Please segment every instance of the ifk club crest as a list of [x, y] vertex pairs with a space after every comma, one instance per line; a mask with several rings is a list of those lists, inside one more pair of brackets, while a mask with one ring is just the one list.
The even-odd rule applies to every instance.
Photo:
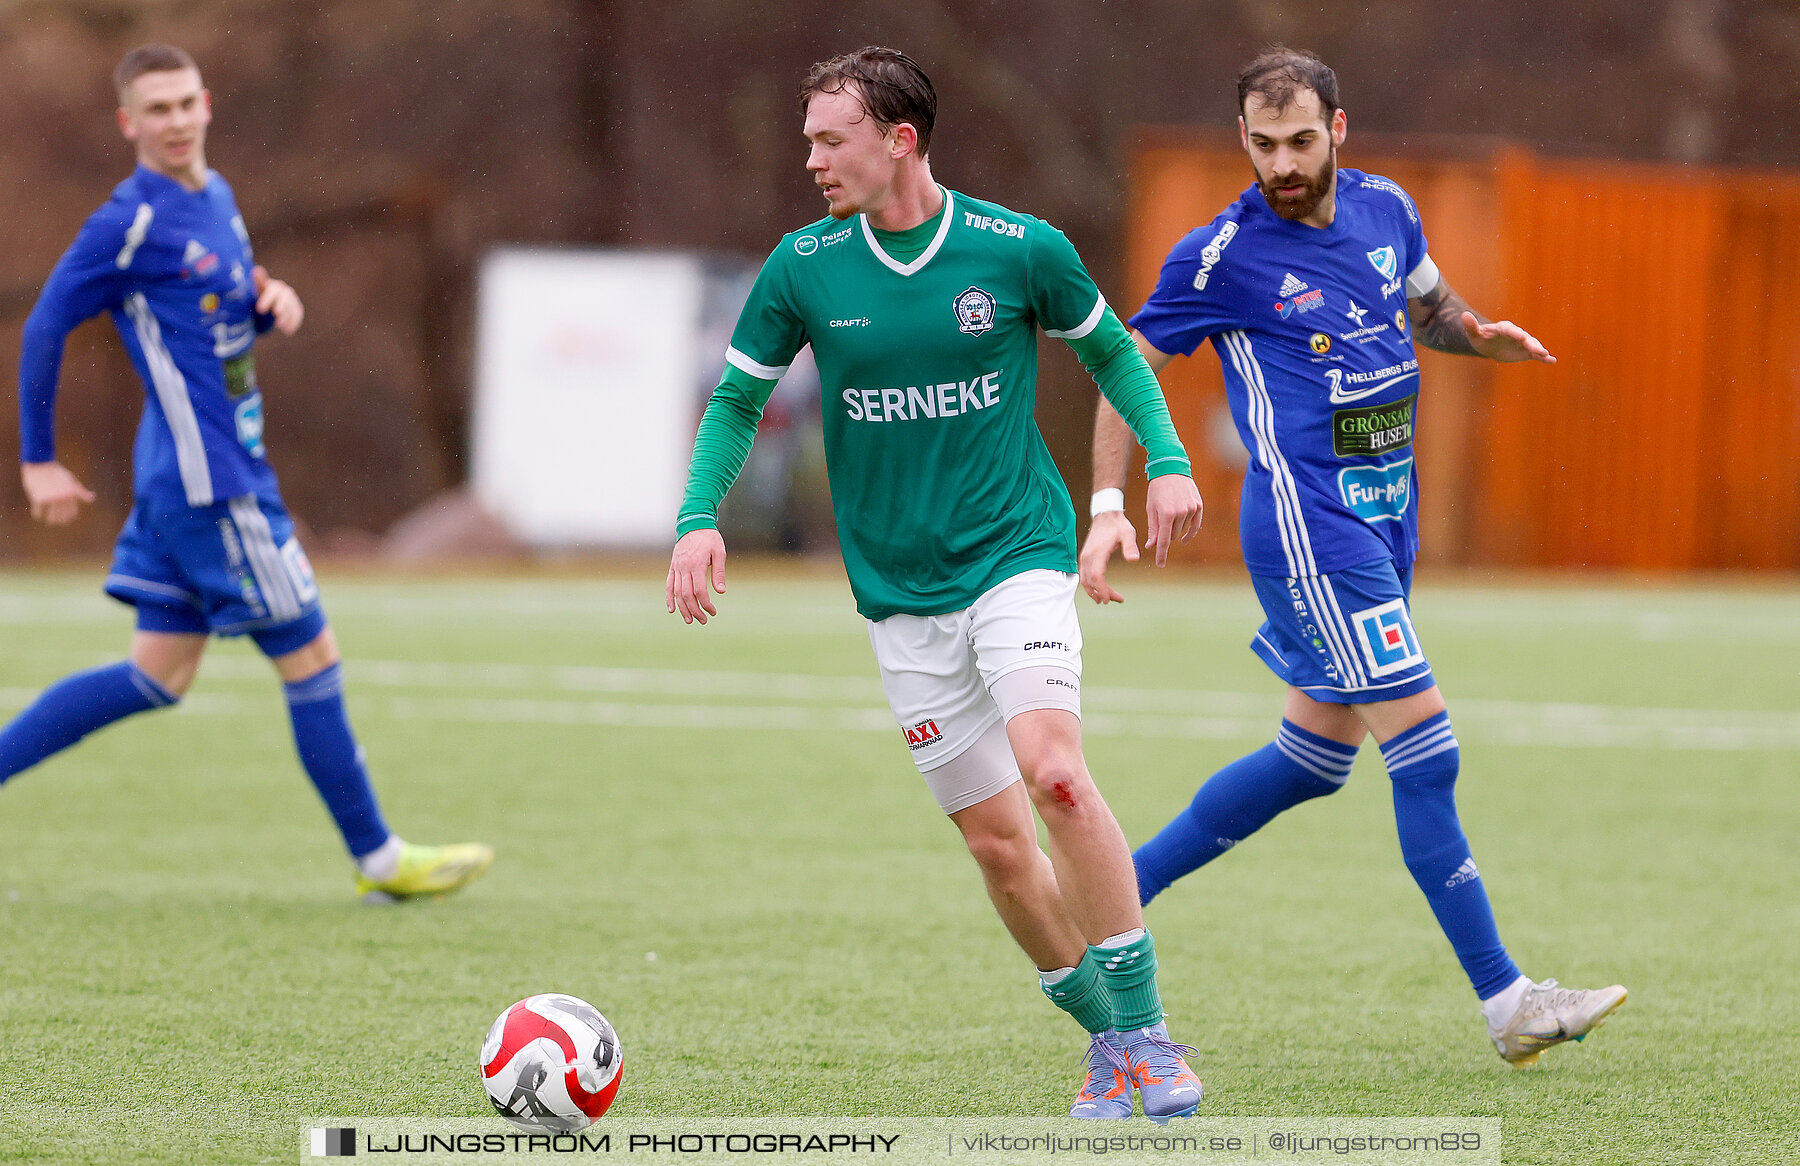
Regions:
[[976, 286], [972, 286], [955, 297], [953, 305], [960, 332], [971, 335], [980, 335], [990, 330], [995, 322], [996, 302], [993, 296]]

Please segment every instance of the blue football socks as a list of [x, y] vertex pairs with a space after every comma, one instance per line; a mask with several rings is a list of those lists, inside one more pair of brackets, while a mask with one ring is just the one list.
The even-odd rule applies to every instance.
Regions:
[[1174, 881], [1212, 860], [1271, 821], [1279, 813], [1305, 801], [1340, 790], [1351, 771], [1357, 748], [1314, 734], [1283, 719], [1276, 741], [1220, 770], [1201, 786], [1190, 805], [1134, 854], [1141, 902], [1146, 904]]
[[1500, 940], [1485, 889], [1457, 816], [1453, 792], [1461, 758], [1447, 712], [1442, 712], [1387, 741], [1381, 748], [1391, 780], [1399, 840], [1405, 863], [1422, 890], [1479, 997], [1488, 998], [1514, 982], [1520, 974]]
[[178, 698], [128, 660], [68, 676], [47, 689], [0, 732], [0, 783], [79, 741], [93, 731], [131, 715], [177, 703]]
[[283, 685], [300, 760], [335, 821], [353, 858], [368, 855], [389, 839], [389, 831], [383, 819], [364, 764], [364, 755], [351, 730], [344, 702], [341, 664], [335, 664], [309, 679]]

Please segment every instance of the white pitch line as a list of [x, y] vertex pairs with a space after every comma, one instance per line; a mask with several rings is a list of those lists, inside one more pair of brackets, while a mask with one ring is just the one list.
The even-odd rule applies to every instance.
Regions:
[[[763, 672], [353, 659], [345, 665], [350, 688], [530, 690], [708, 699], [706, 704], [540, 700], [410, 699], [388, 714], [408, 719], [503, 720], [509, 723], [609, 724], [648, 727], [893, 730], [875, 677]], [[1460, 737], [1475, 743], [1564, 748], [1652, 748], [1707, 751], [1800, 750], [1800, 715], [1773, 711], [1676, 709], [1554, 702], [1462, 700], [1451, 711]], [[1281, 694], [1099, 686], [1084, 689], [1084, 730], [1091, 735], [1131, 735], [1167, 739], [1238, 740], [1271, 736], [1280, 714]], [[271, 683], [266, 663], [251, 658], [218, 657], [206, 662], [205, 677]], [[21, 706], [35, 695], [24, 690], [0, 690], [0, 705]], [[382, 716], [381, 707], [358, 703], [358, 711]]]

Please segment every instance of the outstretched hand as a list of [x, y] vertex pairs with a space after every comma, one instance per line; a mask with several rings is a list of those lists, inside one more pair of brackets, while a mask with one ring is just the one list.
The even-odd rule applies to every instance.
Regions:
[[1176, 474], [1165, 474], [1149, 480], [1147, 497], [1147, 520], [1149, 534], [1145, 541], [1145, 549], [1156, 549], [1155, 563], [1159, 567], [1165, 566], [1173, 540], [1189, 541], [1200, 530], [1204, 502], [1191, 476]]
[[257, 313], [273, 316], [275, 327], [285, 335], [293, 335], [301, 326], [304, 316], [304, 309], [300, 299], [292, 287], [284, 281], [271, 277], [264, 266], [258, 265], [251, 270], [257, 295], [256, 308]]
[[1556, 363], [1556, 358], [1533, 336], [1510, 321], [1498, 321], [1483, 325], [1473, 312], [1463, 311], [1460, 321], [1471, 345], [1479, 355], [1501, 362], [1513, 362], [1535, 360], [1545, 363]]
[[1106, 571], [1114, 550], [1121, 551], [1126, 561], [1135, 562], [1140, 558], [1134, 529], [1123, 510], [1104, 513], [1095, 516], [1078, 558], [1080, 585], [1095, 603], [1124, 602], [1124, 597], [1111, 587], [1106, 580]]
[[88, 489], [61, 462], [53, 461], [37, 463], [21, 463], [21, 478], [32, 518], [47, 525], [60, 526], [68, 524], [77, 517], [81, 505], [95, 501], [95, 494]]
[[708, 617], [717, 614], [707, 588], [722, 595], [725, 591], [725, 570], [726, 550], [721, 536], [715, 528], [701, 528], [683, 535], [675, 545], [666, 584], [666, 604], [668, 612], [680, 614], [686, 624], [707, 623]]

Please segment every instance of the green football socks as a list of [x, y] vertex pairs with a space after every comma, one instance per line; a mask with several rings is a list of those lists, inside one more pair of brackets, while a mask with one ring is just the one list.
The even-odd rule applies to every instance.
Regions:
[[1111, 994], [1103, 980], [1097, 949], [1090, 946], [1077, 966], [1062, 973], [1040, 973], [1040, 985], [1044, 993], [1055, 1005], [1071, 1015], [1088, 1033], [1101, 1033], [1113, 1027], [1114, 1005]]
[[1149, 1027], [1163, 1020], [1164, 1015], [1156, 980], [1157, 964], [1152, 936], [1142, 928], [1111, 937], [1089, 948], [1082, 965], [1098, 964], [1099, 978], [1111, 999], [1113, 1027], [1124, 1033]]

